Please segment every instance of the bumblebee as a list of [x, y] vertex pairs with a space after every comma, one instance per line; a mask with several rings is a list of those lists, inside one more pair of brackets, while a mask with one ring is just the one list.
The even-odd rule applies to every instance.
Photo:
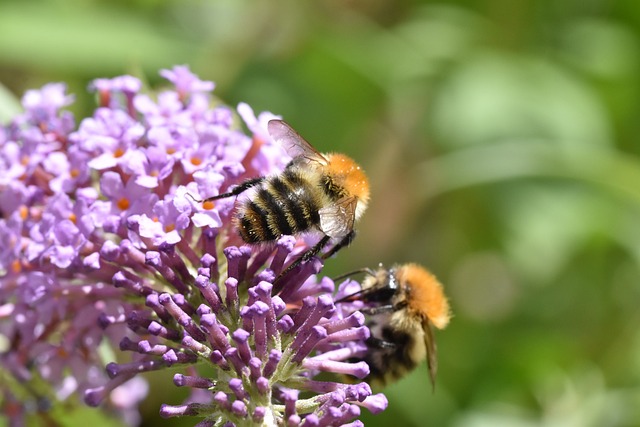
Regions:
[[[367, 362], [370, 368], [370, 374], [367, 380], [371, 385], [382, 386], [399, 379], [411, 371], [426, 359], [431, 383], [434, 388], [437, 369], [437, 350], [432, 325], [441, 330], [446, 327], [450, 319], [450, 308], [441, 283], [429, 272], [418, 264], [409, 263], [386, 269], [381, 264], [377, 270], [360, 270], [366, 273], [360, 291], [342, 298], [338, 302], [362, 301], [365, 305], [359, 311], [368, 316], [367, 323], [372, 335], [365, 341], [369, 350], [363, 360]], [[343, 278], [353, 273], [340, 277]]]
[[249, 190], [249, 196], [240, 202], [236, 209], [235, 224], [243, 241], [249, 244], [256, 244], [273, 242], [283, 235], [297, 235], [308, 232], [320, 232], [324, 237], [280, 274], [281, 276], [301, 262], [306, 261], [319, 253], [330, 240], [336, 241], [334, 245], [322, 258], [327, 258], [352, 241], [355, 236], [354, 225], [366, 209], [369, 197], [369, 185], [367, 177], [359, 165], [345, 155], [337, 153], [321, 154], [297, 133], [292, 127], [282, 120], [270, 120], [268, 124], [268, 131], [271, 137], [283, 146], [292, 159], [281, 173], [249, 179], [228, 192], [211, 197], [202, 201], [209, 201], [238, 195]]

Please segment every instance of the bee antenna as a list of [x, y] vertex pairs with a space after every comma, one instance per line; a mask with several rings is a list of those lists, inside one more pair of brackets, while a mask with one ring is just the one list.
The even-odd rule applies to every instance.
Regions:
[[194, 202], [199, 203], [203, 202], [205, 200], [199, 199], [201, 200], [196, 199], [191, 193], [186, 192], [185, 195], [186, 196], [190, 197]]
[[334, 282], [344, 279], [357, 274], [367, 274], [372, 275], [375, 273], [369, 268], [361, 268], [363, 269], [359, 269], [351, 271], [335, 277], [333, 279]]

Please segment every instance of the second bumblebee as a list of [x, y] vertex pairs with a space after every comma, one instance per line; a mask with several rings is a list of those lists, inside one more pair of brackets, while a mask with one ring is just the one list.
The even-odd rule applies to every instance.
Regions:
[[362, 283], [360, 291], [342, 298], [339, 302], [363, 301], [366, 305], [359, 311], [369, 316], [367, 323], [372, 336], [365, 342], [369, 350], [364, 358], [370, 368], [370, 374], [367, 381], [375, 385], [385, 385], [400, 378], [415, 368], [426, 358], [432, 387], [434, 386], [437, 369], [437, 349], [432, 326], [441, 329], [447, 326], [450, 319], [449, 305], [441, 284], [431, 273], [417, 264], [409, 263], [387, 269], [380, 266], [376, 271], [368, 270]]

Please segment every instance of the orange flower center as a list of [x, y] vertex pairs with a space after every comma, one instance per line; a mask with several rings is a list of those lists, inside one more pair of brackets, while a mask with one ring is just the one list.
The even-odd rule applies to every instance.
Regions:
[[28, 217], [29, 211], [27, 206], [23, 205], [22, 204], [19, 208], [19, 213], [20, 217], [22, 220], [26, 220]]
[[117, 201], [117, 206], [119, 209], [124, 211], [130, 207], [130, 201], [126, 198], [123, 197]]
[[21, 272], [22, 270], [22, 266], [19, 260], [15, 259], [17, 260], [12, 261], [11, 266], [11, 271], [16, 274]]

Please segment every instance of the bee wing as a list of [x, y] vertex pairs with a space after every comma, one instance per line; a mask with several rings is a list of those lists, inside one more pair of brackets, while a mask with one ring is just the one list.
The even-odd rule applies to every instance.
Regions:
[[429, 320], [426, 317], [422, 322], [424, 333], [424, 339], [426, 348], [427, 358], [427, 364], [429, 372], [430, 381], [432, 385], [432, 389], [435, 389], [435, 380], [437, 372], [437, 348], [435, 339], [431, 325]]
[[267, 126], [269, 133], [273, 139], [283, 146], [289, 155], [293, 158], [303, 158], [310, 162], [316, 162], [324, 165], [328, 164], [328, 160], [300, 135], [288, 124], [281, 120], [274, 119], [269, 121]]
[[343, 198], [328, 206], [322, 208], [318, 211], [320, 218], [320, 228], [323, 233], [332, 238], [340, 238], [345, 236], [352, 231], [355, 220], [355, 214], [357, 203], [357, 198], [352, 196]]

